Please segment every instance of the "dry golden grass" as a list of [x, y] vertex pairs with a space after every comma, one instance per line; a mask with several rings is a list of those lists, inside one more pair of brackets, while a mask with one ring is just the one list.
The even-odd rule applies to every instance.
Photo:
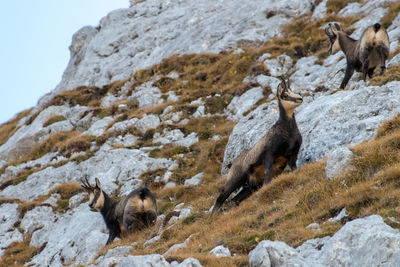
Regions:
[[65, 91], [57, 95], [45, 105], [48, 107], [53, 105], [57, 106], [59, 105], [63, 105], [67, 103], [72, 106], [77, 105], [81, 105], [93, 107], [100, 107], [101, 99], [108, 93], [116, 94], [126, 82], [132, 78], [130, 77], [123, 80], [116, 81], [104, 86], [101, 88], [93, 86], [80, 86], [72, 90]]
[[64, 184], [57, 186], [56, 187], [52, 189], [51, 193], [57, 193], [61, 195], [61, 197], [57, 202], [57, 206], [55, 210], [55, 211], [59, 211], [58, 212], [67, 210], [69, 206], [69, 199], [74, 195], [78, 193], [83, 191], [83, 190], [79, 184], [75, 183], [64, 183]]
[[370, 81], [370, 85], [381, 86], [391, 81], [399, 81], [400, 79], [400, 66], [394, 66], [386, 70], [384, 74], [380, 76], [381, 75], [374, 76]]
[[23, 240], [25, 241], [19, 242], [14, 242], [7, 247], [0, 261], [0, 267], [23, 266], [23, 265], [31, 260], [31, 258], [40, 253], [41, 249], [42, 248], [37, 248], [29, 245], [30, 241], [30, 237]]
[[54, 123], [66, 120], [66, 118], [64, 116], [60, 115], [56, 115], [54, 116], [53, 116], [46, 121], [43, 125], [43, 127], [46, 127]]
[[59, 151], [65, 156], [69, 157], [72, 153], [77, 152], [85, 151], [89, 149], [92, 142], [96, 140], [95, 136], [87, 135], [83, 135], [78, 131], [74, 131], [70, 132], [61, 132], [53, 134], [46, 140], [34, 147], [28, 158], [30, 160], [37, 159], [50, 152]]
[[[96, 141], [96, 137], [89, 135], [83, 135], [78, 131], [73, 131], [71, 132], [61, 132], [50, 135], [48, 139], [37, 145], [32, 149], [30, 153], [26, 154], [18, 159], [4, 166], [0, 169], [0, 173], [3, 173], [8, 166], [21, 164], [21, 163], [37, 159], [50, 152], [54, 152], [59, 151], [63, 156], [70, 157], [72, 153], [76, 152], [87, 151], [86, 155], [82, 155], [72, 159], [73, 160], [80, 162], [94, 155], [89, 149], [93, 141]], [[3, 189], [9, 185], [13, 184], [17, 184], [25, 180], [31, 174], [40, 170], [42, 166], [38, 166], [35, 168], [26, 168], [20, 171], [16, 176], [4, 181], [0, 184], [0, 189]], [[59, 165], [65, 164], [67, 162], [61, 162]]]
[[[275, 177], [269, 185], [263, 187], [237, 207], [228, 202], [223, 207], [225, 211], [211, 218], [206, 212], [212, 205], [218, 194], [218, 188], [225, 183], [219, 174], [223, 153], [224, 141], [219, 159], [213, 157], [215, 152], [211, 141], [200, 141], [201, 151], [197, 152], [195, 147], [186, 152], [173, 179], [180, 179], [189, 178], [200, 170], [205, 172], [204, 182], [196, 188], [186, 187], [179, 185], [175, 188], [163, 189], [159, 187], [152, 188], [157, 197], [160, 213], [167, 213], [177, 204], [183, 202], [194, 207], [192, 215], [179, 222], [173, 227], [163, 232], [159, 241], [145, 248], [141, 247], [143, 243], [157, 233], [154, 227], [133, 235], [125, 240], [117, 241], [116, 245], [126, 245], [137, 241], [136, 254], [163, 253], [172, 245], [186, 240], [190, 235], [194, 234], [187, 247], [171, 253], [167, 258], [171, 260], [182, 260], [190, 256], [197, 258], [206, 266], [215, 266], [215, 258], [207, 253], [217, 245], [225, 245], [238, 256], [226, 260], [225, 264], [243, 266], [247, 264], [247, 254], [261, 241], [266, 239], [283, 241], [294, 247], [302, 244], [305, 240], [334, 234], [348, 220], [377, 213], [386, 219], [390, 216], [400, 221], [400, 213], [397, 208], [400, 203], [398, 196], [400, 192], [400, 134], [399, 127], [400, 115], [379, 127], [377, 139], [353, 147], [354, 156], [352, 160], [355, 170], [344, 173], [338, 178], [331, 180], [325, 179], [325, 161], [303, 165], [299, 170]], [[327, 222], [329, 218], [336, 216], [345, 206], [350, 216], [338, 223]], [[319, 223], [322, 232], [314, 232], [305, 227], [312, 222]], [[386, 220], [393, 227], [400, 228], [394, 221]]]
[[357, 2], [361, 3], [363, 1], [359, 0], [328, 0], [326, 4], [327, 8], [327, 12], [330, 13], [337, 13], [348, 4], [352, 2]]
[[20, 120], [24, 117], [29, 115], [31, 113], [32, 109], [28, 109], [19, 113], [12, 119], [0, 125], [0, 145], [5, 143], [17, 130], [17, 125], [19, 121]]

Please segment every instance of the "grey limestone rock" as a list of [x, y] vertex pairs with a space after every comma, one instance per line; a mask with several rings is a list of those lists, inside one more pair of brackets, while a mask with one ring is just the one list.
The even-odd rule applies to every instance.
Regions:
[[249, 253], [250, 266], [309, 266], [390, 266], [396, 266], [400, 258], [400, 232], [387, 225], [379, 215], [372, 215], [367, 217], [355, 220], [347, 223], [332, 237], [327, 237], [320, 239], [315, 239], [307, 241], [296, 249], [291, 248], [283, 242], [266, 240], [259, 243], [255, 249]]

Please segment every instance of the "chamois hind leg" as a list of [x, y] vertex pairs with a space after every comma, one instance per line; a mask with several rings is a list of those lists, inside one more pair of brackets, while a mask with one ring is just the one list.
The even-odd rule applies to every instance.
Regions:
[[381, 59], [381, 70], [380, 75], [383, 75], [386, 69], [386, 67], [385, 63], [389, 56], [389, 50], [385, 47], [381, 45], [380, 45], [378, 49]]
[[375, 68], [375, 67], [368, 69], [368, 77], [371, 78], [372, 78]]
[[236, 196], [232, 198], [232, 201], [237, 205], [241, 202], [247, 198], [253, 193], [255, 189], [247, 185], [246, 184]]

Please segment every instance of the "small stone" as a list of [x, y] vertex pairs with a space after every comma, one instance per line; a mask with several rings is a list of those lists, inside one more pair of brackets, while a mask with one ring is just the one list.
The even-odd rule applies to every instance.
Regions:
[[309, 229], [313, 230], [311, 231], [317, 232], [321, 231], [321, 229], [319, 225], [320, 224], [314, 223], [309, 224], [306, 228]]
[[231, 257], [231, 254], [229, 249], [221, 245], [219, 246], [218, 246], [211, 250], [210, 253], [211, 254], [215, 255], [217, 258], [224, 257]]
[[203, 176], [203, 173], [198, 173], [200, 174], [197, 174], [191, 178], [186, 180], [185, 181], [184, 186], [196, 186], [200, 184], [202, 180]]

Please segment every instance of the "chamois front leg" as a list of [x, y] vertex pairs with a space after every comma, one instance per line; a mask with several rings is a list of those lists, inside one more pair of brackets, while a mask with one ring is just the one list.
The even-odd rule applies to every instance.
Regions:
[[297, 169], [297, 152], [291, 156], [289, 160], [288, 164], [292, 171], [295, 171], [293, 170]]
[[341, 89], [344, 89], [348, 82], [352, 76], [354, 72], [354, 67], [350, 65], [347, 65], [345, 75], [343, 80], [340, 86]]
[[116, 233], [112, 230], [109, 231], [109, 236], [107, 241], [106, 244], [107, 245], [111, 243], [115, 238], [116, 237]]
[[265, 173], [264, 183], [263, 183], [264, 185], [269, 183], [271, 179], [271, 177], [270, 177], [273, 164], [273, 157], [271, 153], [266, 153], [264, 159], [264, 175]]

